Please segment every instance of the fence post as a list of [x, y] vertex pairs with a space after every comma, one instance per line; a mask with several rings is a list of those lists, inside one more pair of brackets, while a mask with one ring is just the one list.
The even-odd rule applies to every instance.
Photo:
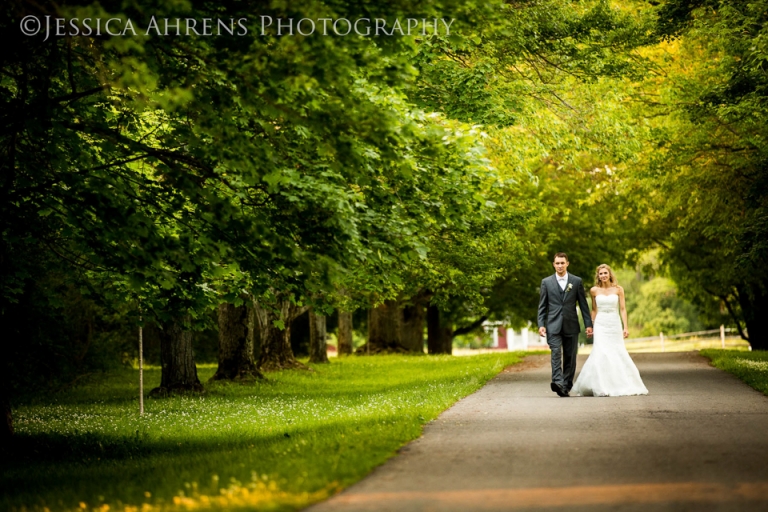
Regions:
[[139, 399], [140, 411], [140, 415], [144, 414], [143, 386], [143, 328], [140, 324], [139, 329], [139, 388], [140, 394]]
[[663, 352], [665, 352], [664, 337], [663, 332], [660, 332], [661, 350]]
[[721, 324], [720, 329], [721, 345], [722, 349], [725, 349], [725, 330], [724, 325]]

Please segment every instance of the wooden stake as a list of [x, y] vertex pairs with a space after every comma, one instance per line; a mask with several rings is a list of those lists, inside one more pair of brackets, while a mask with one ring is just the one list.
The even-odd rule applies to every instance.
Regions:
[[139, 329], [139, 395], [140, 415], [144, 414], [143, 384], [143, 328], [140, 324]]

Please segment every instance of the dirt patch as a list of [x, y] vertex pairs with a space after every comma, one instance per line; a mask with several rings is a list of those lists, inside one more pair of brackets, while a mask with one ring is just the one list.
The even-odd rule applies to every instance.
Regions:
[[522, 362], [506, 367], [501, 373], [515, 373], [533, 369], [539, 368], [550, 362], [551, 356], [547, 354], [542, 354], [540, 355], [534, 355], [526, 356]]

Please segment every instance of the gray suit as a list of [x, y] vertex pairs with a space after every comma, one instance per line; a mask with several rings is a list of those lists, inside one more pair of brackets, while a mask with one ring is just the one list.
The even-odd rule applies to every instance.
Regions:
[[565, 290], [561, 289], [554, 274], [541, 280], [540, 299], [538, 311], [538, 326], [547, 328], [547, 343], [551, 349], [552, 381], [566, 391], [570, 391], [572, 386], [576, 368], [576, 359], [578, 348], [578, 338], [580, 330], [576, 308], [577, 302], [582, 315], [585, 327], [593, 327], [583, 285], [580, 277], [567, 273], [568, 279]]

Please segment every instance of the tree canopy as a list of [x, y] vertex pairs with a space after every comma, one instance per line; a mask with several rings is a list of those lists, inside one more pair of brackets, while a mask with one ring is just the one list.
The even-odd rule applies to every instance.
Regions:
[[[314, 0], [295, 5], [282, 2], [30, 2], [21, 0], [0, 6], [3, 44], [0, 81], [2, 329], [11, 341], [6, 395], [24, 366], [41, 347], [86, 354], [94, 339], [116, 348], [126, 329], [152, 320], [167, 338], [194, 369], [188, 331], [213, 327], [219, 304], [256, 308], [259, 328], [240, 311], [232, 332], [263, 336], [262, 366], [273, 350], [289, 349], [291, 320], [311, 306], [315, 315], [397, 303], [398, 308], [427, 306], [435, 325], [449, 334], [470, 331], [489, 318], [521, 326], [534, 319], [538, 281], [550, 272], [553, 252], [567, 251], [575, 272], [589, 282], [596, 264], [633, 265], [649, 250], [657, 250], [661, 270], [676, 283], [680, 298], [695, 304], [705, 325], [722, 319], [726, 312], [755, 349], [765, 349], [768, 336], [758, 314], [768, 303], [765, 149], [765, 2], [667, 0], [663, 3], [547, 0], [539, 2], [359, 2]], [[140, 20], [223, 19], [223, 36], [22, 35], [23, 17]], [[370, 20], [443, 19], [446, 23], [409, 34], [329, 36], [256, 30], [254, 13], [274, 19], [366, 19]], [[667, 281], [657, 280], [647, 297], [665, 297]], [[416, 321], [414, 350], [419, 350], [424, 327]], [[71, 317], [63, 333], [52, 325]], [[660, 311], [689, 311], [678, 303]]]

